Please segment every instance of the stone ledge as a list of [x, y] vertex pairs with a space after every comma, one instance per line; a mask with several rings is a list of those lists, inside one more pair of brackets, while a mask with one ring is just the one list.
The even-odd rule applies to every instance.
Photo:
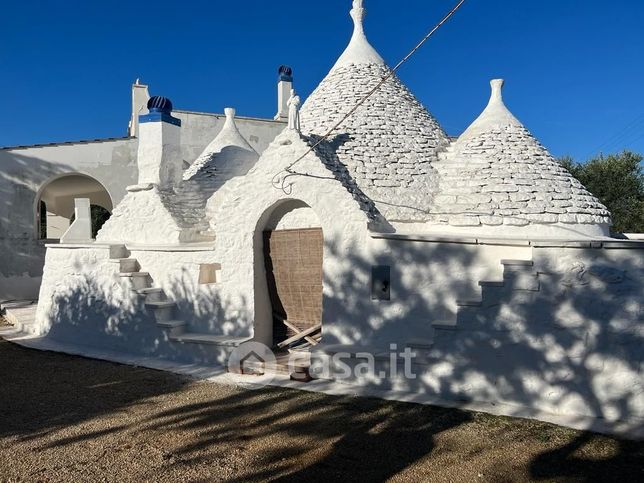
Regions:
[[57, 243], [55, 244], [45, 244], [45, 248], [62, 249], [109, 249], [116, 244], [96, 243]]
[[387, 233], [370, 232], [370, 237], [374, 239], [386, 239], [400, 241], [415, 241], [431, 243], [446, 243], [480, 245], [518, 246], [523, 247], [546, 248], [591, 248], [598, 249], [602, 248], [611, 249], [644, 249], [644, 240], [625, 240], [595, 239], [581, 240], [549, 239], [537, 240], [502, 238], [484, 238], [462, 237], [451, 235], [442, 235], [420, 234], [419, 235]]
[[128, 250], [132, 251], [173, 252], [191, 252], [214, 251], [216, 246], [212, 243], [198, 243], [174, 245], [162, 245], [152, 244], [148, 245], [132, 244], [126, 244], [125, 245]]

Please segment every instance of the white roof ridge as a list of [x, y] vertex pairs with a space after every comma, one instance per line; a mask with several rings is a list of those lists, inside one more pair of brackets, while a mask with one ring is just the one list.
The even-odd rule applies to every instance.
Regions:
[[384, 60], [374, 48], [370, 44], [365, 34], [363, 24], [367, 11], [363, 6], [363, 0], [354, 0], [352, 9], [350, 13], [354, 23], [354, 29], [352, 37], [349, 44], [332, 69], [332, 71], [339, 67], [351, 64], [374, 64], [385, 65]]
[[502, 91], [505, 81], [502, 79], [494, 79], [490, 81], [491, 89], [491, 95], [488, 103], [485, 109], [479, 116], [463, 133], [458, 139], [467, 139], [478, 135], [483, 132], [496, 128], [511, 125], [519, 127], [523, 127], [522, 123], [511, 113], [504, 103], [502, 95]]

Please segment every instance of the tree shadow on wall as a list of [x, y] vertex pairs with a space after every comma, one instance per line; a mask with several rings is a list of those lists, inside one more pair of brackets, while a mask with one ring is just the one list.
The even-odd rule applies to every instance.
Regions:
[[[544, 409], [577, 407], [581, 410], [618, 421], [637, 410], [641, 395], [636, 385], [642, 361], [642, 325], [635, 308], [639, 295], [636, 273], [616, 273], [587, 266], [583, 275], [578, 272], [544, 275], [538, 291], [519, 290], [519, 279], [506, 279], [504, 287], [484, 288], [482, 305], [472, 313], [460, 311], [455, 330], [435, 330], [431, 323], [450, 309], [447, 299], [429, 297], [437, 280], [442, 279], [440, 293], [461, 291], [465, 277], [476, 275], [477, 254], [465, 245], [451, 244], [439, 249], [429, 243], [400, 243], [374, 258], [362, 256], [358, 246], [347, 252], [327, 242], [325, 248], [338, 270], [325, 275], [325, 311], [347, 324], [322, 333], [342, 343], [369, 346], [388, 337], [397, 342], [420, 337], [435, 341], [426, 354], [428, 361], [413, 368], [423, 375], [422, 385], [412, 388], [458, 400], [495, 401]], [[365, 479], [389, 479], [434, 453], [439, 436], [469, 425], [478, 417], [473, 413], [415, 405], [362, 399], [338, 398], [265, 388], [193, 404], [188, 402], [166, 410], [153, 411], [144, 427], [164, 434], [179, 429], [195, 431], [190, 438], [172, 449], [178, 464], [199, 464], [205, 461], [201, 451], [244, 448], [255, 440], [266, 441], [257, 463], [243, 469], [236, 481], [257, 480], [279, 477], [292, 480], [338, 478], [350, 472]], [[55, 295], [59, 325], [53, 327], [53, 335], [81, 336], [88, 343], [98, 329], [118, 348], [140, 348], [143, 354], [179, 360], [183, 355], [154, 325], [154, 320], [140, 315], [146, 311], [135, 300], [124, 306], [122, 297], [114, 296], [119, 287], [94, 280], [79, 263], [75, 288]], [[590, 481], [594, 476], [639, 475], [643, 444], [619, 441], [616, 452], [585, 465], [583, 449], [602, 438], [588, 433], [574, 433], [548, 445], [531, 461], [530, 476], [536, 479], [572, 477]], [[216, 292], [200, 292], [189, 273], [182, 272], [173, 280], [172, 294], [185, 311], [194, 306], [200, 314], [226, 313], [231, 301], [218, 299]], [[369, 297], [369, 275], [374, 264], [392, 265], [392, 301], [374, 301]], [[487, 446], [477, 451], [495, 449], [501, 442], [510, 445], [535, 436], [517, 431], [524, 423], [500, 424], [487, 433]], [[616, 376], [635, 378], [619, 392], [605, 392]], [[98, 408], [96, 414], [117, 410], [119, 402]], [[387, 381], [371, 381], [372, 386], [388, 389]], [[29, 432], [45, 429], [52, 423], [43, 422]], [[297, 438], [301, 445], [288, 444], [288, 435]], [[503, 481], [503, 468], [496, 468], [497, 475]], [[324, 451], [314, 451], [324, 441]], [[101, 437], [90, 433], [79, 438]]]
[[33, 207], [37, 191], [40, 185], [50, 178], [66, 171], [70, 172], [77, 171], [68, 166], [57, 165], [35, 158], [8, 151], [0, 150], [0, 200], [4, 200], [0, 214], [0, 277], [17, 277], [26, 273], [31, 277], [41, 277], [44, 263], [45, 249], [42, 243], [35, 239], [36, 228]]
[[[117, 352], [134, 356], [153, 357], [188, 364], [205, 364], [224, 368], [227, 363], [227, 351], [217, 350], [207, 344], [195, 344], [179, 342], [172, 339], [168, 330], [158, 325], [159, 317], [152, 308], [146, 305], [146, 298], [138, 294], [115, 274], [111, 276], [98, 276], [83, 260], [76, 260], [73, 265], [74, 274], [61, 281], [55, 290], [51, 306], [44, 302], [52, 324], [47, 337], [55, 341]], [[164, 290], [169, 300], [176, 303], [170, 319], [187, 321], [186, 332], [197, 332], [235, 337], [252, 335], [248, 330], [250, 325], [226, 316], [231, 301], [220, 297], [217, 292], [199, 286], [185, 269], [181, 269]], [[241, 299], [241, 305], [247, 306], [246, 299]]]
[[[38, 148], [28, 151], [34, 155], [24, 155], [20, 149], [0, 149], [0, 199], [4, 201], [0, 214], [0, 278], [20, 277], [24, 275], [35, 278], [41, 277], [44, 263], [45, 251], [44, 242], [36, 239], [37, 230], [34, 209], [35, 199], [39, 189], [43, 184], [54, 177], [66, 174], [75, 174], [81, 171], [105, 184], [105, 166], [84, 165], [80, 167], [64, 163], [55, 163], [38, 158]], [[131, 172], [134, 180], [136, 169], [136, 163], [130, 145], [119, 145], [112, 150], [111, 168], [120, 173]], [[29, 290], [36, 290], [32, 297], [37, 297], [37, 285]], [[67, 145], [60, 149], [70, 149]]]
[[[370, 319], [347, 324], [333, 333], [333, 342], [368, 346], [382, 335], [397, 343], [417, 338], [434, 340], [431, 348], [420, 353], [427, 361], [413, 365], [420, 381], [403, 381], [403, 387], [457, 401], [501, 402], [517, 408], [521, 406], [551, 413], [572, 414], [571, 420], [583, 425], [589, 416], [608, 422], [628, 420], [629, 432], [644, 434], [644, 327], [642, 296], [644, 270], [626, 260], [621, 262], [592, 250], [576, 250], [569, 264], [559, 272], [542, 273], [530, 267], [521, 272], [503, 274], [504, 285], [490, 284], [482, 287], [481, 307], [459, 307], [456, 327], [432, 327], [448, 309], [446, 299], [427, 297], [427, 290], [437, 274], [453, 274], [437, 292], [452, 295], [463, 288], [458, 274], [473, 276], [470, 268], [480, 263], [465, 245], [451, 244], [444, 252], [434, 249], [435, 244], [390, 242], [388, 249], [374, 259], [357, 256], [360, 250], [351, 250], [349, 256], [328, 242], [324, 248], [340, 261], [345, 256], [344, 271], [324, 282], [331, 299], [326, 307], [349, 323], [352, 315], [371, 314]], [[600, 473], [611, 479], [613, 468], [630, 465], [630, 471], [642, 477], [641, 468], [635, 463], [642, 454], [642, 444], [622, 441], [611, 457], [586, 465], [582, 449], [597, 436], [582, 432], [578, 437], [535, 458], [531, 468], [532, 478], [577, 477], [591, 481]], [[392, 274], [392, 301], [371, 301], [363, 288], [365, 281], [355, 274], [368, 274], [375, 264], [391, 265]], [[368, 381], [368, 385], [389, 390], [388, 381], [382, 379]]]

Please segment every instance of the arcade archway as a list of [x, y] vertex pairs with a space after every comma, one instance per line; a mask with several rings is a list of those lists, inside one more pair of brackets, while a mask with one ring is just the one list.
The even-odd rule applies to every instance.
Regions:
[[55, 177], [44, 183], [38, 192], [35, 202], [36, 236], [39, 239], [57, 240], [63, 235], [73, 220], [74, 214], [74, 198], [86, 198], [90, 199], [92, 215], [92, 229], [94, 237], [104, 222], [108, 219], [113, 207], [111, 196], [105, 187], [97, 180], [87, 175], [76, 173], [71, 173]]

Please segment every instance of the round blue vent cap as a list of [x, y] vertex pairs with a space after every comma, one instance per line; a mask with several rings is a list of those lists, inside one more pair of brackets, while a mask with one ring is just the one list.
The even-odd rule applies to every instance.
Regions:
[[279, 78], [280, 80], [291, 81], [292, 81], [292, 76], [293, 72], [292, 68], [286, 65], [281, 65], [278, 70]]
[[149, 99], [147, 103], [147, 107], [150, 112], [154, 112], [171, 113], [173, 107], [172, 102], [168, 98], [160, 96], [154, 96]]

